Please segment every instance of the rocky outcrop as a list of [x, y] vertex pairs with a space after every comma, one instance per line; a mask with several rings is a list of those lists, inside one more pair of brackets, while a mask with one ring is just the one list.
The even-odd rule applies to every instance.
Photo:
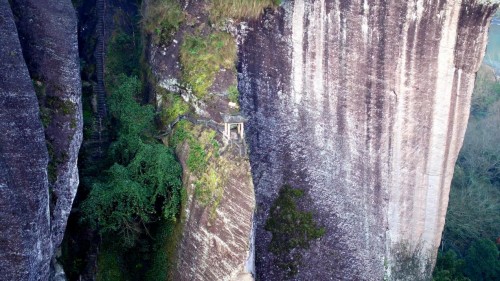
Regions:
[[47, 175], [48, 156], [42, 124], [39, 117], [39, 110], [36, 95], [28, 71], [24, 62], [13, 16], [7, 0], [0, 0], [0, 35], [2, 47], [0, 51], [0, 59], [2, 66], [0, 73], [0, 153], [0, 246], [0, 280], [47, 280], [51, 251], [50, 243], [49, 194]]
[[[245, 145], [231, 147], [223, 145], [222, 136], [219, 132], [215, 137], [218, 142], [217, 149], [210, 151], [205, 147], [205, 155], [211, 155], [207, 169], [201, 173], [190, 170], [187, 164], [191, 143], [187, 141], [178, 145], [177, 154], [183, 167], [183, 185], [187, 192], [187, 199], [182, 209], [182, 227], [174, 259], [173, 280], [186, 281], [202, 281], [209, 280], [242, 281], [253, 280], [253, 261], [251, 249], [251, 237], [253, 226], [253, 215], [255, 207], [255, 199], [248, 157], [242, 157]], [[179, 53], [185, 37], [191, 34], [209, 34], [217, 31], [209, 27], [206, 1], [180, 1], [188, 22], [182, 24], [169, 42], [164, 42], [159, 46], [151, 43], [148, 47], [148, 61], [151, 66], [151, 70], [157, 82], [155, 98], [158, 108], [169, 108], [168, 100], [162, 97], [160, 89], [182, 96], [202, 122], [194, 123], [209, 125], [211, 129], [223, 130], [222, 116], [236, 110], [229, 105], [227, 93], [229, 87], [236, 84], [236, 73], [233, 69], [218, 71], [207, 98], [200, 99], [187, 89], [181, 78], [181, 65], [179, 59]], [[213, 131], [204, 126], [196, 125], [193, 129], [196, 141], [203, 139], [202, 135]], [[209, 203], [205, 202], [207, 195], [198, 194], [200, 189], [209, 190], [206, 186], [209, 177], [213, 180]], [[155, 1], [144, 1], [146, 5]]]
[[217, 176], [218, 187], [222, 193], [219, 202], [214, 202], [209, 205], [202, 203], [200, 196], [196, 194], [196, 179], [186, 166], [187, 152], [187, 145], [183, 145], [183, 149], [179, 151], [184, 170], [183, 177], [183, 182], [187, 192], [187, 202], [184, 208], [182, 237], [179, 242], [173, 279], [181, 281], [207, 280], [236, 281], [253, 280], [252, 275], [253, 266], [249, 264], [250, 246], [252, 227], [252, 219], [255, 206], [254, 193], [248, 160], [234, 156], [228, 152], [221, 156], [214, 165]]
[[[10, 215], [2, 216], [10, 219], [1, 223], [2, 234], [4, 228], [12, 230], [13, 236], [6, 235], [2, 241], [2, 249], [9, 249], [0, 263], [1, 277], [14, 276], [5, 280], [48, 280], [50, 261], [61, 242], [68, 217], [78, 184], [77, 158], [82, 136], [81, 91], [76, 26], [76, 16], [70, 1], [36, 1], [14, 0], [9, 3], [2, 1], [2, 20], [1, 24], [2, 40], [2, 62], [11, 65], [12, 70], [2, 68], [1, 102], [4, 107], [0, 124], [4, 133], [0, 142], [1, 146], [3, 191], [10, 194], [2, 197], [0, 211]], [[11, 10], [15, 16], [15, 26]]]
[[277, 267], [273, 255], [267, 250], [272, 235], [263, 229], [270, 208], [279, 188], [286, 182], [305, 191], [311, 202], [307, 207], [317, 214], [318, 223], [326, 228], [326, 234], [302, 254], [302, 264], [295, 279], [302, 280], [378, 280], [399, 275], [395, 256], [410, 255], [418, 248], [422, 254], [421, 260], [435, 255], [443, 229], [453, 168], [465, 132], [475, 75], [484, 54], [488, 25], [497, 5], [478, 1], [365, 1], [304, 0], [286, 2], [279, 11], [267, 14], [260, 21], [251, 23], [245, 33], [246, 37], [240, 47], [239, 84], [244, 111], [250, 117], [248, 132], [251, 149], [251, 162], [257, 200], [256, 227], [256, 267], [258, 280], [283, 280], [283, 270]]

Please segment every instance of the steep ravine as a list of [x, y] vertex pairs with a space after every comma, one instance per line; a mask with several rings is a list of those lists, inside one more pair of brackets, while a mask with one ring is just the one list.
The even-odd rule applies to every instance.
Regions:
[[401, 270], [395, 256], [411, 256], [413, 249], [420, 248], [422, 254], [419, 258], [425, 267], [426, 258], [434, 256], [441, 238], [454, 164], [463, 139], [469, 113], [470, 99], [475, 77], [484, 53], [489, 22], [497, 5], [480, 1], [365, 1], [304, 0], [300, 1], [286, 1], [277, 12], [269, 12], [261, 20], [250, 23], [240, 48], [239, 81], [243, 110], [250, 118], [248, 126], [252, 170], [256, 195], [256, 270], [258, 280], [283, 280], [283, 270], [277, 267], [275, 257], [267, 250], [272, 235], [263, 229], [270, 207], [281, 185], [288, 183], [304, 190], [312, 203], [306, 206], [316, 214], [319, 224], [326, 228], [326, 234], [301, 253], [303, 261], [295, 280], [380, 280], [386, 277], [397, 278]]

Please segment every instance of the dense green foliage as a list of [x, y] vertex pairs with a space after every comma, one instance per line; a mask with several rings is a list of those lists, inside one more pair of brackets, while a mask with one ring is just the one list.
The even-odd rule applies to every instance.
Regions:
[[266, 222], [265, 226], [265, 230], [272, 232], [272, 239], [269, 246], [269, 251], [277, 256], [277, 264], [287, 272], [288, 276], [296, 275], [301, 258], [298, 252], [291, 252], [295, 249], [305, 249], [309, 248], [310, 242], [315, 239], [317, 239], [324, 235], [325, 229], [317, 226], [316, 222], [314, 221], [312, 212], [304, 211], [300, 210], [296, 203], [304, 196], [304, 191], [293, 188], [289, 185], [284, 185], [280, 190], [277, 198], [271, 207], [269, 217]]
[[456, 253], [452, 250], [448, 250], [446, 253], [439, 252], [438, 255], [434, 272], [433, 280], [438, 281], [468, 281], [471, 280], [464, 276], [463, 272], [465, 265], [465, 260], [458, 258]]
[[174, 156], [172, 150], [159, 143], [155, 143], [148, 135], [154, 117], [152, 108], [148, 106], [141, 106], [133, 99], [140, 90], [141, 86], [137, 78], [122, 76], [120, 85], [112, 94], [110, 98], [110, 110], [117, 122], [117, 138], [111, 149], [113, 158], [117, 160], [110, 169], [106, 171], [106, 180], [94, 184], [88, 198], [84, 203], [82, 207], [88, 221], [106, 237], [110, 237], [114, 240], [119, 239], [123, 246], [130, 247], [135, 245], [137, 238], [148, 224], [162, 218], [174, 221], [179, 208], [181, 183], [181, 168]]
[[471, 280], [498, 280], [500, 277], [500, 262], [499, 251], [495, 243], [490, 240], [486, 239], [481, 239], [476, 241], [468, 248], [467, 254], [465, 258], [466, 262], [466, 275], [470, 277]]
[[115, 33], [111, 36], [106, 54], [106, 78], [106, 88], [113, 89], [119, 82], [115, 80], [122, 74], [129, 76], [139, 76], [139, 62], [138, 57], [140, 56], [141, 48], [139, 48], [140, 44], [140, 40], [136, 37], [131, 36], [123, 31], [115, 31]]
[[497, 280], [500, 275], [500, 253], [498, 248], [493, 241], [486, 239], [480, 239], [474, 241], [468, 249], [464, 258], [459, 258], [457, 254], [453, 250], [449, 250], [444, 253], [439, 252], [433, 276], [433, 281], [461, 281], [478, 280], [482, 281], [491, 280]]
[[236, 50], [236, 44], [233, 37], [229, 34], [224, 32], [214, 32], [206, 36], [200, 35], [186, 35], [180, 51], [180, 59], [182, 66], [182, 80], [191, 87], [195, 95], [199, 98], [203, 98], [207, 94], [215, 79], [215, 77], [221, 68], [235, 72]]
[[175, 0], [143, 0], [142, 14], [143, 12], [142, 21], [142, 25], [146, 33], [151, 35], [155, 44], [168, 44], [184, 19], [184, 15], [179, 3]]

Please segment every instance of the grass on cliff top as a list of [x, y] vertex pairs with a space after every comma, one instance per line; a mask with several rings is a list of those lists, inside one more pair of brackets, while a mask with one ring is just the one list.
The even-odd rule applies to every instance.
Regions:
[[325, 233], [325, 229], [316, 225], [312, 212], [300, 210], [296, 203], [304, 196], [304, 191], [299, 189], [294, 188], [286, 183], [280, 190], [277, 198], [271, 207], [269, 216], [265, 225], [265, 230], [272, 232], [272, 239], [269, 245], [269, 251], [277, 256], [277, 264], [286, 272], [288, 277], [293, 277], [298, 271], [298, 267], [301, 261], [300, 253], [291, 251], [298, 248], [303, 249], [308, 249], [311, 241], [322, 237]]
[[205, 36], [187, 35], [184, 39], [180, 53], [180, 59], [182, 66], [182, 80], [190, 86], [197, 97], [202, 98], [206, 96], [215, 79], [216, 75], [220, 69], [235, 71], [235, 64], [237, 53], [236, 44], [233, 37], [229, 34], [224, 32], [215, 32]]
[[156, 44], [166, 44], [170, 41], [184, 19], [184, 14], [179, 4], [176, 0], [145, 0], [142, 4], [141, 13], [142, 11], [142, 25], [145, 32], [152, 36], [153, 42]]
[[212, 22], [216, 22], [223, 19], [227, 18], [244, 19], [242, 18], [251, 19], [255, 19], [261, 15], [265, 8], [271, 7], [275, 7], [281, 4], [281, 0], [212, 0], [210, 6], [210, 18]]

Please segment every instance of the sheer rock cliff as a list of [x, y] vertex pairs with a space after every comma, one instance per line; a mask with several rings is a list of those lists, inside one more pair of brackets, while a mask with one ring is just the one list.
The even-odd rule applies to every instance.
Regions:
[[486, 1], [463, 0], [459, 1], [434, 0], [428, 1], [304, 0], [285, 2], [279, 10], [269, 12], [242, 31], [245, 40], [240, 44], [239, 84], [244, 112], [249, 116], [248, 135], [257, 206], [256, 221], [256, 267], [258, 280], [282, 280], [285, 272], [277, 266], [275, 257], [267, 250], [272, 235], [263, 229], [270, 209], [279, 188], [286, 183], [305, 190], [311, 204], [302, 207], [312, 210], [327, 233], [312, 244], [310, 249], [301, 251], [302, 262], [295, 280], [381, 280], [385, 277], [397, 279], [400, 269], [395, 257], [410, 254], [420, 248], [422, 272], [428, 255], [431, 265], [441, 238], [455, 161], [463, 140], [469, 113], [470, 99], [475, 77], [485, 51], [488, 26], [497, 4]]
[[0, 71], [1, 78], [0, 91], [1, 114], [0, 125], [3, 132], [0, 143], [0, 155], [2, 168], [1, 185], [0, 212], [4, 213], [0, 222], [2, 236], [0, 260], [0, 275], [7, 280], [48, 280], [50, 262], [61, 242], [78, 184], [77, 157], [82, 138], [81, 87], [77, 39], [77, 21], [75, 12], [70, 1], [63, 0], [55, 1], [13, 0], [9, 2], [2, 0], [0, 28], [2, 49], [2, 64], [9, 66]]

